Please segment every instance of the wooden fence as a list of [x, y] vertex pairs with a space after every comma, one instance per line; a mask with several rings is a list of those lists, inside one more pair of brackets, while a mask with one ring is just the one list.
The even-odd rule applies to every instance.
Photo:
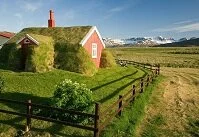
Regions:
[[[132, 89], [125, 94], [123, 95], [119, 95], [119, 96], [118, 100], [117, 100], [105, 110], [102, 112], [100, 112], [100, 103], [95, 103], [95, 113], [93, 114], [84, 113], [76, 111], [62, 109], [33, 103], [29, 99], [27, 102], [23, 102], [12, 100], [0, 98], [0, 102], [24, 105], [26, 109], [26, 113], [22, 113], [0, 109], [0, 112], [24, 117], [26, 118], [26, 122], [25, 131], [28, 132], [31, 128], [31, 119], [35, 119], [40, 120], [61, 124], [74, 127], [91, 131], [93, 131], [94, 135], [94, 137], [99, 137], [100, 132], [105, 128], [116, 115], [121, 116], [122, 114], [122, 110], [131, 102], [133, 102], [140, 93], [144, 92], [145, 87], [147, 87], [153, 80], [156, 76], [160, 74], [160, 66], [158, 65], [154, 66], [147, 64], [142, 64], [137, 62], [125, 60], [116, 60], [116, 62], [122, 66], [131, 65], [135, 65], [147, 69], [151, 70], [152, 73], [141, 79], [139, 83], [136, 85], [132, 85]], [[41, 109], [43, 108], [53, 110], [55, 110], [59, 112], [66, 113], [73, 115], [85, 116], [94, 120], [93, 125], [89, 126], [83, 125], [77, 123], [69, 122], [61, 120], [58, 120], [54, 118], [45, 117], [43, 116], [39, 116], [35, 114], [33, 114], [33, 108]], [[112, 113], [112, 108], [113, 108], [117, 105], [117, 109], [113, 112]]]

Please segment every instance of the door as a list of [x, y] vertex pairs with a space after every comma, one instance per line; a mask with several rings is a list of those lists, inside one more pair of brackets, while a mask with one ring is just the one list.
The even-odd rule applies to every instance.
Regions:
[[22, 51], [21, 49], [22, 53], [21, 60], [21, 69], [24, 70], [25, 70], [26, 63], [28, 52], [28, 44], [22, 44], [21, 47]]

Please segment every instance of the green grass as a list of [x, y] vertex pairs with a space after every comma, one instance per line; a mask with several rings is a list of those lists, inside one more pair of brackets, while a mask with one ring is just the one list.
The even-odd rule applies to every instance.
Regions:
[[109, 49], [113, 54], [116, 58], [123, 59], [131, 60], [144, 63], [156, 64], [160, 64], [161, 66], [170, 67], [182, 67], [199, 68], [199, 47], [187, 47], [181, 48], [183, 47], [163, 48], [155, 48], [153, 47], [139, 48], [133, 47], [135, 48], [113, 48]]
[[[50, 97], [52, 97], [55, 89], [55, 85], [67, 78], [77, 82], [86, 84], [93, 92], [94, 100], [101, 103], [101, 112], [105, 109], [118, 98], [119, 94], [123, 94], [131, 89], [133, 83], [139, 82], [139, 79], [144, 76], [147, 72], [137, 69], [131, 66], [125, 67], [121, 67], [117, 66], [112, 68], [106, 69], [100, 69], [98, 73], [91, 77], [86, 76], [76, 73], [60, 70], [56, 69], [52, 71], [43, 73], [19, 72], [15, 72], [7, 70], [0, 70], [0, 76], [4, 79], [5, 83], [4, 91], [1, 93], [1, 97], [4, 98], [12, 99], [21, 101], [25, 101], [32, 98], [32, 102], [44, 104], [48, 102]], [[41, 131], [55, 135], [70, 136], [92, 136], [92, 132], [87, 131], [55, 124], [47, 122], [43, 122], [35, 120], [33, 120], [33, 134], [37, 134], [44, 133]], [[0, 114], [0, 136], [3, 136], [7, 134], [12, 135], [16, 133], [16, 130], [24, 129], [25, 119], [18, 117], [4, 114]], [[0, 104], [0, 108], [22, 112], [26, 110], [21, 106], [10, 104]]]
[[[124, 110], [121, 117], [119, 117], [112, 122], [112, 124], [107, 127], [102, 134], [103, 137], [131, 137], [135, 136], [136, 129], [140, 123], [145, 113], [145, 108], [149, 101], [153, 90], [155, 90], [156, 87], [158, 83], [159, 83], [162, 81], [162, 77], [158, 77], [153, 83], [147, 87], [145, 91], [137, 97], [133, 103], [125, 109]], [[163, 121], [161, 117], [158, 117], [154, 122], [162, 123]]]
[[158, 127], [164, 124], [165, 124], [165, 119], [160, 113], [156, 115], [151, 118], [148, 125], [146, 126], [144, 131], [143, 132], [141, 136], [144, 137], [157, 137], [161, 136], [166, 135], [171, 135], [171, 133], [168, 134], [168, 131], [166, 130], [164, 130], [161, 128]]
[[194, 137], [198, 137], [199, 135], [199, 118], [197, 119], [192, 119], [194, 118], [190, 119], [189, 120], [189, 128], [187, 129], [192, 136]]

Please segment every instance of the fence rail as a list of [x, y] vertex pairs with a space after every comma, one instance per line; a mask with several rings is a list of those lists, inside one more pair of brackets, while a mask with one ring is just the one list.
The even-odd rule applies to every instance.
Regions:
[[[26, 101], [28, 102], [24, 102], [13, 100], [0, 98], [0, 102], [7, 103], [12, 103], [17, 104], [24, 105], [24, 108], [26, 108], [26, 113], [23, 113], [11, 111], [0, 109], [0, 112], [3, 113], [15, 115], [23, 117], [27, 118], [26, 119], [26, 126], [25, 131], [29, 131], [31, 128], [31, 119], [35, 119], [40, 120], [52, 122], [61, 124], [74, 127], [83, 129], [93, 131], [94, 135], [94, 137], [99, 137], [100, 133], [110, 122], [116, 115], [120, 116], [122, 115], [122, 111], [129, 103], [134, 101], [138, 95], [144, 92], [145, 87], [147, 87], [153, 80], [156, 76], [160, 74], [160, 65], [157, 65], [153, 66], [149, 64], [146, 64], [132, 61], [115, 59], [117, 60], [115, 61], [122, 66], [133, 65], [144, 68], [144, 69], [148, 69], [152, 72], [151, 74], [146, 76], [139, 81], [141, 82], [136, 85], [132, 85], [132, 89], [127, 92], [127, 93], [123, 95], [119, 95], [119, 98], [105, 110], [102, 112], [100, 112], [100, 105], [99, 103], [95, 103], [95, 112], [94, 114], [90, 114], [72, 110], [67, 110], [59, 108], [32, 103], [31, 100]], [[89, 126], [82, 125], [77, 123], [67, 122], [68, 121], [58, 120], [53, 118], [35, 115], [34, 115], [32, 110], [36, 108], [44, 108], [58, 111], [63, 113], [67, 113], [73, 115], [85, 116], [89, 118], [92, 118], [94, 121], [93, 125]], [[112, 108], [113, 108], [116, 107], [118, 108], [113, 112], [112, 113]], [[104, 121], [101, 120], [104, 119]]]

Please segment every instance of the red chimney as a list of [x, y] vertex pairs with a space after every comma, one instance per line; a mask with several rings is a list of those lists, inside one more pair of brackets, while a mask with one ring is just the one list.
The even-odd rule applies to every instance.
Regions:
[[50, 12], [50, 19], [48, 21], [48, 26], [49, 28], [54, 27], [55, 27], [54, 13], [51, 9]]

